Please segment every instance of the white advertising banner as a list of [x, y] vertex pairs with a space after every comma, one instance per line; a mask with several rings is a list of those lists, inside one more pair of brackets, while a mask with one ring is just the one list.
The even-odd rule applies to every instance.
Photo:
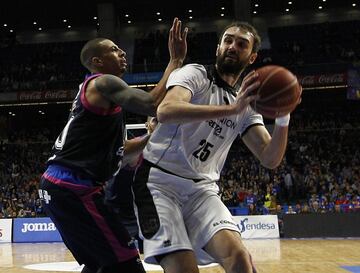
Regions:
[[12, 219], [0, 219], [0, 243], [7, 242], [11, 242], [12, 234]]
[[244, 216], [233, 216], [233, 217], [241, 232], [242, 237], [246, 239], [259, 238], [280, 238], [279, 231], [278, 220], [277, 215], [258, 215], [260, 216], [254, 215], [246, 215]]

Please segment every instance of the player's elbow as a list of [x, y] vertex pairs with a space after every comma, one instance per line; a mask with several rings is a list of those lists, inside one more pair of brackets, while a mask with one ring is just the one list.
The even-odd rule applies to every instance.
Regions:
[[171, 117], [169, 109], [169, 105], [167, 103], [163, 103], [159, 105], [157, 109], [157, 118], [158, 122], [162, 123], [166, 123], [170, 121], [171, 121]]

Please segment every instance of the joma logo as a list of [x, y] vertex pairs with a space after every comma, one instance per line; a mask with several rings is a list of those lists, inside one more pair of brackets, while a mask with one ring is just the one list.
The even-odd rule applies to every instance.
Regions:
[[55, 231], [56, 229], [55, 225], [52, 223], [24, 223], [23, 226], [24, 227], [20, 230], [24, 233], [25, 233], [29, 231], [31, 232], [42, 231]]

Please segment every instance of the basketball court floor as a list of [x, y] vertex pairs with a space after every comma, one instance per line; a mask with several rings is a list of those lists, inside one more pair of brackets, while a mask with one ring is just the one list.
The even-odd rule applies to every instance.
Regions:
[[[292, 240], [290, 239], [244, 240], [247, 247], [252, 254], [255, 263], [259, 273], [301, 273], [305, 272], [318, 273], [360, 273], [360, 238], [355, 238], [351, 239], [303, 239]], [[0, 273], [31, 273], [54, 272], [78, 272], [82, 269], [74, 260], [72, 256], [63, 243], [0, 243]], [[216, 264], [212, 264], [208, 266], [199, 268], [201, 273], [223, 273], [222, 268]], [[144, 264], [147, 272], [151, 273], [162, 272], [159, 266]]]

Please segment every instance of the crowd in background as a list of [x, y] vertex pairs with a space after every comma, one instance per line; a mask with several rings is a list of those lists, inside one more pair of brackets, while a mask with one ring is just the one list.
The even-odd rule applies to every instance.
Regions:
[[44, 169], [44, 165], [49, 149], [49, 142], [33, 142], [29, 139], [19, 138], [19, 141], [2, 141], [0, 144], [1, 153], [0, 154], [0, 218], [31, 217], [35, 217], [44, 216], [44, 212], [38, 194], [39, 181], [41, 173]]
[[[269, 28], [268, 34], [271, 48], [260, 50], [255, 66], [260, 66], [272, 63], [289, 67], [315, 64], [336, 63], [359, 65], [360, 57], [360, 21], [347, 21], [345, 22], [337, 22]], [[76, 41], [78, 42], [31, 44], [6, 43], [0, 46], [0, 92], [10, 92], [15, 91], [61, 89], [68, 88], [76, 88], [79, 82], [84, 78], [86, 71], [81, 65], [79, 59], [79, 53], [85, 41]], [[148, 32], [134, 40], [134, 51], [133, 62], [129, 66], [129, 73], [146, 72], [158, 72], [164, 70], [168, 61], [167, 40], [167, 31], [158, 30], [154, 32]], [[191, 28], [188, 37], [188, 54], [185, 63], [194, 62], [205, 64], [213, 63], [219, 35], [215, 32], [198, 32], [195, 28]], [[308, 33], [312, 33], [312, 39], [307, 39]]]
[[[271, 170], [262, 167], [257, 160], [240, 140], [236, 141], [231, 149], [228, 159], [223, 170], [219, 184], [222, 199], [228, 207], [241, 207], [246, 208], [248, 214], [293, 213], [356, 212], [360, 212], [360, 121], [356, 118], [359, 113], [340, 113], [307, 114], [298, 113], [293, 115], [291, 123], [288, 146], [285, 158], [278, 168]], [[49, 129], [11, 132], [6, 141], [0, 142], [0, 217], [6, 218], [13, 217], [25, 217], [42, 216], [43, 212], [37, 191], [40, 176], [44, 169], [46, 160], [55, 137]]]

